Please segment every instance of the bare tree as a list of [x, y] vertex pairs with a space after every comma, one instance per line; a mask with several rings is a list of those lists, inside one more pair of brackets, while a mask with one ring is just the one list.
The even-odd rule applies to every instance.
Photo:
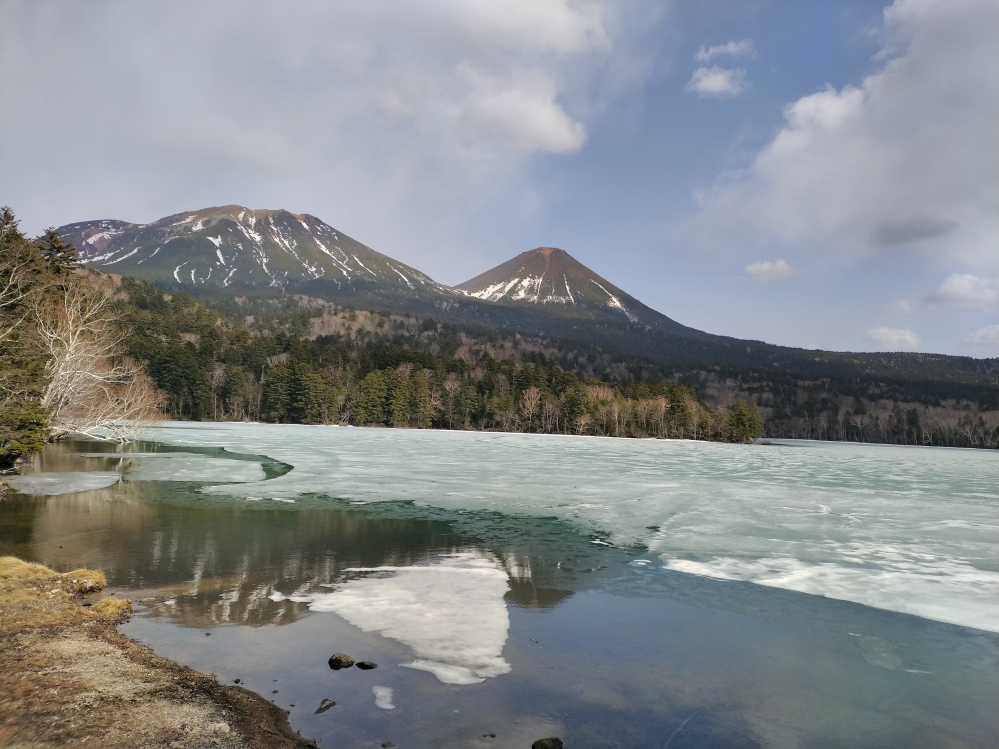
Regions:
[[523, 415], [528, 421], [528, 429], [530, 430], [533, 424], [533, 418], [538, 408], [541, 398], [540, 390], [536, 386], [532, 386], [523, 392], [520, 403], [520, 410]]
[[561, 404], [560, 400], [550, 396], [545, 400], [542, 415], [542, 429], [546, 432], [557, 432], [559, 429], [559, 424], [561, 416]]
[[499, 397], [503, 400], [510, 391], [510, 386], [508, 378], [503, 373], [496, 373], [493, 379], [495, 388]]
[[31, 311], [30, 299], [33, 290], [32, 271], [34, 256], [33, 248], [26, 242], [13, 243], [0, 265], [0, 344], [9, 338], [27, 318]]
[[143, 374], [138, 364], [122, 355], [123, 335], [112, 309], [113, 289], [109, 282], [77, 275], [68, 280], [60, 302], [49, 308], [36, 307], [39, 337], [48, 357], [46, 372], [49, 382], [41, 402], [50, 415], [50, 430], [54, 438], [74, 432], [114, 442], [132, 441], [151, 420], [160, 418], [157, 392], [151, 380]]
[[453, 423], [455, 415], [456, 402], [456, 398], [461, 386], [458, 376], [453, 372], [449, 372], [444, 380], [443, 385], [446, 395], [446, 416], [449, 427], [453, 427]]

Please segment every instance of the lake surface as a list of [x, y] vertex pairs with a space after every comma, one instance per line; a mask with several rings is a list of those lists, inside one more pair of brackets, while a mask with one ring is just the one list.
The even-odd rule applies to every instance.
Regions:
[[[328, 747], [527, 746], [543, 736], [560, 736], [572, 747], [991, 747], [999, 742], [999, 454], [982, 451], [786, 441], [768, 446], [481, 433], [268, 425], [167, 423], [123, 454], [94, 441], [55, 444], [19, 477], [4, 479], [18, 491], [0, 507], [0, 550], [63, 569], [84, 565], [104, 569], [115, 593], [135, 600], [137, 615], [121, 629], [164, 655], [254, 689], [289, 710], [293, 727]], [[379, 664], [374, 670], [330, 670], [325, 661], [336, 651]], [[338, 705], [316, 715], [323, 697]]]

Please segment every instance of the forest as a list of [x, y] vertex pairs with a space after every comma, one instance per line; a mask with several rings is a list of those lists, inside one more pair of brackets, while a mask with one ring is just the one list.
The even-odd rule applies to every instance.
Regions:
[[[437, 352], [431, 336], [422, 335], [423, 351], [390, 336], [324, 335], [311, 339], [283, 332], [260, 334], [231, 324], [217, 311], [199, 303], [183, 292], [170, 294], [133, 279], [122, 279], [121, 286], [129, 301], [122, 304], [122, 316], [131, 332], [126, 342], [130, 356], [142, 361], [164, 395], [164, 410], [173, 418], [204, 420], [238, 420], [426, 428], [469, 429], [639, 437], [671, 437], [746, 442], [763, 434], [758, 408], [743, 401], [732, 408], [713, 412], [703, 405], [692, 388], [669, 380], [618, 385], [580, 376], [559, 366], [510, 358], [497, 359], [487, 353], [473, 360]], [[423, 333], [440, 332], [434, 320], [422, 321]], [[356, 320], [370, 317], [353, 312]]]

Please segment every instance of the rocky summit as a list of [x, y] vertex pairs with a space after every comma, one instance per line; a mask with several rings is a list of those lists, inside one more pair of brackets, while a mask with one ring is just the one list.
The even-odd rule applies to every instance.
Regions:
[[435, 282], [423, 273], [371, 249], [308, 214], [294, 214], [285, 210], [251, 210], [234, 204], [173, 215], [145, 225], [112, 220], [89, 221], [60, 227], [61, 234], [79, 249], [82, 262], [103, 271], [136, 277], [150, 282], [192, 288], [280, 287], [322, 279], [343, 290], [382, 286], [417, 294], [427, 292], [454, 295], [452, 290]]

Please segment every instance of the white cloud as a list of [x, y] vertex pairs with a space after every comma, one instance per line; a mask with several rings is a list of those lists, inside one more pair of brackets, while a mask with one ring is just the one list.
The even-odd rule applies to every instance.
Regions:
[[906, 328], [875, 327], [867, 330], [865, 337], [870, 341], [888, 351], [909, 350], [919, 349], [921, 343], [920, 338], [913, 330]]
[[793, 275], [794, 269], [783, 258], [776, 261], [758, 261], [747, 265], [744, 269], [744, 273], [758, 281], [763, 282], [769, 282], [783, 280]]
[[487, 75], [468, 67], [463, 70], [463, 75], [471, 84], [471, 90], [466, 100], [453, 108], [451, 118], [471, 141], [487, 139], [506, 150], [517, 153], [530, 153], [537, 150], [558, 153], [575, 151], [582, 147], [586, 138], [585, 127], [568, 116], [557, 102], [557, 87], [552, 77], [539, 71], [518, 71], [515, 85], [510, 85], [510, 80]]
[[995, 347], [999, 346], [999, 324], [993, 324], [993, 325], [982, 327], [971, 332], [964, 338], [964, 342], [970, 345], [979, 346], [990, 346]]
[[999, 239], [999, 183], [994, 176], [999, 149], [994, 127], [999, 118], [999, 98], [995, 94], [995, 70], [999, 69], [999, 48], [994, 39], [999, 18], [999, 3], [943, 0], [897, 0], [884, 13], [885, 44], [877, 60], [881, 68], [858, 84], [818, 91], [790, 103], [784, 110], [785, 125], [745, 168], [725, 174], [708, 189], [697, 194], [702, 211], [690, 228], [707, 245], [725, 249], [737, 244], [748, 252], [780, 250], [793, 263], [795, 256], [814, 255], [840, 262], [855, 262], [867, 255], [908, 249], [961, 259], [974, 267], [992, 264]]
[[939, 288], [927, 296], [927, 301], [933, 304], [950, 304], [988, 309], [995, 307], [999, 302], [999, 279], [981, 278], [971, 274], [959, 274], [955, 273], [945, 279]]
[[739, 41], [732, 40], [724, 44], [707, 47], [702, 46], [698, 51], [694, 58], [696, 62], [704, 64], [711, 62], [715, 57], [722, 56], [728, 56], [737, 58], [744, 57], [751, 57], [755, 55], [755, 49], [751, 39], [744, 39]]
[[728, 98], [738, 96], [746, 89], [746, 71], [741, 69], [726, 69], [716, 66], [699, 68], [694, 71], [685, 88], [689, 92], [695, 93], [700, 96], [709, 96], [719, 98]]
[[893, 310], [898, 313], [907, 315], [913, 313], [913, 305], [907, 300], [901, 299], [897, 299], [893, 301], [891, 306]]
[[[510, 231], [540, 214], [541, 196], [532, 183], [533, 157], [576, 153], [585, 147], [590, 124], [630, 107], [654, 70], [654, 32], [669, 6], [623, 6], [567, 0], [426, 0], [392, 3], [261, 2], [222, 0], [207, 4], [170, 2], [70, 4], [49, 0], [0, 1], [0, 62], [4, 84], [0, 128], [0, 188], [30, 232], [49, 225], [103, 217], [145, 221], [200, 206], [229, 202], [310, 212], [383, 251], [455, 282], [482, 265], [476, 254], [508, 241]], [[63, 118], [40, 118], [30, 113], [50, 109], [53, 102], [84, 115], [85, 128]], [[59, 171], [57, 185], [42, 175]]]

